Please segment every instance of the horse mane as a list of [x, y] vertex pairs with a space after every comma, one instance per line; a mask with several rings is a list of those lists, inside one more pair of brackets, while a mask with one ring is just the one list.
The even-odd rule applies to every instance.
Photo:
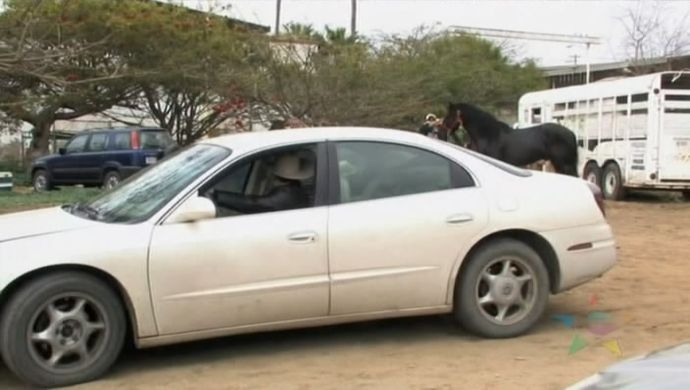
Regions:
[[495, 116], [472, 105], [465, 103], [455, 103], [454, 107], [460, 110], [463, 123], [464, 124], [475, 127], [484, 131], [488, 131], [495, 135], [497, 133], [502, 133], [511, 132], [513, 129], [507, 124], [498, 120]]

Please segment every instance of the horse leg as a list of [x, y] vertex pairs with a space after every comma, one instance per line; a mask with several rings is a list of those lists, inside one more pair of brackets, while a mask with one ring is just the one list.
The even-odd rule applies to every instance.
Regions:
[[579, 177], [576, 164], [569, 164], [565, 166], [564, 170], [565, 174], [570, 175], [575, 177]]
[[553, 160], [552, 165], [556, 173], [577, 177], [579, 177], [577, 172], [577, 168], [576, 164], [574, 164], [560, 160]]

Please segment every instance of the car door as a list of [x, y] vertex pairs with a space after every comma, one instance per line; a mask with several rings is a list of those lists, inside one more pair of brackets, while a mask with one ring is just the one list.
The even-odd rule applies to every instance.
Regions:
[[102, 177], [103, 167], [106, 160], [106, 147], [108, 136], [108, 132], [100, 132], [92, 134], [88, 142], [85, 152], [80, 156], [78, 173], [81, 181], [91, 183], [98, 183], [102, 182]]
[[[157, 323], [161, 334], [170, 334], [289, 321], [328, 316], [329, 288], [327, 246], [327, 207], [325, 200], [325, 145], [299, 145], [308, 150], [315, 157], [319, 155], [314, 186], [303, 182], [310, 191], [314, 191], [310, 207], [254, 213], [230, 213], [218, 204], [216, 218], [189, 223], [161, 224], [155, 228], [152, 236], [149, 261], [151, 289]], [[273, 150], [235, 163], [202, 186], [197, 193], [210, 196], [215, 191], [226, 191], [259, 196], [271, 188], [265, 161]]]
[[487, 206], [481, 190], [467, 170], [443, 156], [411, 146], [379, 142], [347, 142], [331, 143], [332, 164], [340, 169], [337, 182], [339, 202], [331, 207], [329, 214], [329, 257], [331, 281], [331, 315], [341, 315], [433, 307], [445, 305], [450, 274], [462, 249], [484, 228], [488, 220]]
[[131, 131], [119, 131], [111, 133], [107, 149], [108, 153], [107, 163], [114, 166], [117, 166], [123, 179], [132, 173], [139, 169], [139, 167], [135, 166], [135, 153], [132, 149], [132, 140], [133, 136]]
[[80, 134], [71, 139], [65, 146], [64, 154], [57, 158], [52, 163], [52, 177], [55, 182], [66, 183], [79, 183], [81, 162], [80, 160], [85, 151], [90, 134]]

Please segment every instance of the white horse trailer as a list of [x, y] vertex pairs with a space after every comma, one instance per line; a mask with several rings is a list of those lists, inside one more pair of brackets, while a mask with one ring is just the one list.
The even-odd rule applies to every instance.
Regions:
[[518, 127], [526, 127], [548, 122], [560, 123], [575, 132], [579, 147], [578, 173], [584, 178], [600, 186], [606, 198], [616, 200], [623, 199], [626, 188], [669, 190], [681, 191], [686, 198], [690, 198], [690, 72], [661, 72], [647, 75], [601, 81], [588, 84], [527, 93], [520, 98], [518, 106]]

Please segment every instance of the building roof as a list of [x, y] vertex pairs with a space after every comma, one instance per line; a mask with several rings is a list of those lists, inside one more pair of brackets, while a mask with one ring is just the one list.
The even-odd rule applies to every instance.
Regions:
[[[679, 56], [651, 58], [637, 61], [631, 60], [614, 62], [590, 64], [590, 82], [614, 78], [627, 77], [659, 72], [661, 71], [684, 70], [690, 69], [690, 55], [683, 55]], [[582, 64], [576, 65], [567, 65], [544, 67], [541, 68], [544, 77], [549, 80], [552, 88], [559, 88], [574, 85], [579, 85], [586, 84], [586, 65]]]
[[[668, 64], [666, 63], [677, 61], [690, 61], [690, 55], [682, 55], [684, 56], [665, 57], [661, 57], [646, 59], [635, 61], [624, 61], [590, 64], [590, 72], [596, 72], [614, 70], [620, 70], [650, 66]], [[576, 73], [582, 73], [586, 72], [586, 64], [580, 64], [576, 65], [564, 65], [544, 67], [541, 68], [547, 77], [564, 75]]]

